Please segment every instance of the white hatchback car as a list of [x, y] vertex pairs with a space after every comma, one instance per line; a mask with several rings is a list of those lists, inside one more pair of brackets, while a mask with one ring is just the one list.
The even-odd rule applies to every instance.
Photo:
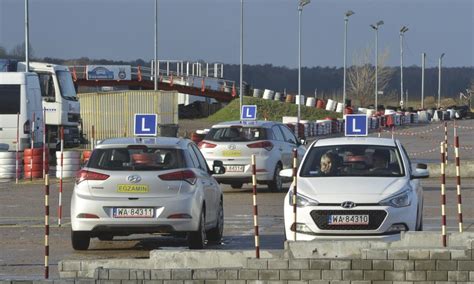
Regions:
[[110, 240], [115, 236], [124, 236], [140, 233], [187, 234], [189, 247], [198, 249], [204, 247], [206, 239], [211, 242], [219, 242], [222, 236], [224, 223], [223, 198], [221, 189], [212, 174], [226, 171], [221, 162], [215, 161], [211, 171], [197, 146], [191, 141], [186, 139], [158, 137], [160, 138], [121, 138], [105, 140], [96, 147], [85, 167], [78, 172], [71, 201], [72, 247], [77, 250], [88, 250], [91, 238], [97, 237], [101, 240]]
[[214, 175], [218, 182], [225, 184], [229, 184], [234, 188], [241, 188], [243, 184], [251, 182], [252, 175], [251, 156], [256, 154], [256, 166], [257, 182], [260, 184], [267, 184], [270, 190], [275, 191], [283, 191], [283, 179], [279, 174], [280, 170], [285, 169], [292, 168], [293, 160], [293, 149], [297, 148], [298, 158], [300, 161], [306, 150], [302, 142], [297, 140], [296, 136], [286, 125], [277, 122], [263, 121], [247, 122], [234, 121], [220, 123], [213, 126], [203, 140], [198, 145], [210, 166], [216, 160], [222, 161], [226, 169], [224, 174]]
[[[426, 165], [420, 163], [413, 169], [407, 153], [398, 140], [379, 138], [352, 138], [346, 137], [319, 140], [314, 142], [305, 155], [297, 173], [297, 220], [294, 224], [292, 184], [284, 202], [285, 233], [288, 240], [294, 240], [294, 231], [298, 240], [311, 240], [317, 238], [389, 238], [403, 231], [422, 230], [423, 212], [423, 191], [419, 179], [429, 177]], [[285, 170], [279, 173], [283, 176], [292, 176], [292, 170]]]

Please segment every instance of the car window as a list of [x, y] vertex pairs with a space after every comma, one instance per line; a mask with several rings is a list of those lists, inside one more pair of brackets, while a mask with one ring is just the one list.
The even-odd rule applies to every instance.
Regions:
[[289, 143], [296, 144], [297, 139], [296, 138], [295, 136], [290, 130], [287, 126], [283, 125], [279, 125], [279, 126], [282, 131], [285, 138], [285, 141]]
[[274, 136], [275, 138], [275, 140], [281, 141], [285, 141], [284, 137], [279, 127], [275, 125], [271, 128]]
[[208, 167], [205, 159], [200, 151], [195, 145], [191, 145], [191, 147], [195, 153], [196, 156], [199, 163], [199, 168], [200, 168], [206, 172], [208, 172]]
[[407, 152], [405, 148], [401, 145], [401, 148], [403, 152], [407, 159], [409, 171], [410, 171], [410, 176], [412, 171], [413, 170], [411, 166], [411, 161]]
[[267, 129], [259, 127], [250, 127], [234, 126], [226, 127], [212, 128], [209, 132], [204, 139], [209, 141], [234, 142], [243, 142], [263, 140], [273, 138], [267, 133]]
[[192, 148], [191, 144], [189, 144], [188, 147], [188, 152], [192, 161], [193, 167], [196, 168], [200, 168], [198, 157], [197, 157], [195, 152]]
[[306, 157], [302, 165], [301, 176], [312, 177], [356, 176], [373, 177], [400, 177], [404, 175], [404, 171], [402, 159], [397, 147], [369, 145], [333, 145], [335, 146], [316, 147], [312, 147]]
[[87, 165], [87, 167], [105, 170], [118, 171], [141, 170], [146, 171], [175, 169], [185, 167], [182, 150], [167, 148], [130, 147], [128, 148], [111, 148], [103, 149], [99, 148], [94, 150]]

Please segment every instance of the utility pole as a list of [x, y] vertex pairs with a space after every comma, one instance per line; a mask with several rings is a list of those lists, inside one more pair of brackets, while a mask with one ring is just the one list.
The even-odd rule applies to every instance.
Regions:
[[25, 0], [25, 59], [26, 67], [25, 71], [28, 72], [29, 72], [29, 0]]
[[[403, 45], [404, 33], [409, 30], [408, 29], [407, 27], [403, 26], [400, 30], [400, 63], [401, 84], [400, 93], [400, 105], [404, 105], [403, 102], [403, 92], [404, 88], [403, 83]], [[406, 104], [405, 107], [407, 107]]]
[[154, 44], [154, 90], [157, 91], [158, 89], [158, 82], [159, 64], [157, 59], [158, 57], [158, 0], [155, 0], [155, 18], [154, 29], [155, 33]]
[[422, 55], [422, 75], [421, 92], [421, 109], [424, 109], [424, 87], [425, 67], [425, 63], [426, 53], [423, 52]]
[[242, 118], [242, 114], [243, 96], [244, 96], [243, 89], [243, 21], [244, 5], [243, 0], [241, 0], [241, 12], [240, 31], [240, 88], [239, 92], [240, 98], [239, 97], [240, 103], [240, 118]]
[[343, 106], [344, 104], [343, 114], [345, 114], [346, 102], [347, 97], [346, 94], [346, 73], [347, 65], [346, 67], [347, 55], [347, 41], [348, 23], [349, 17], [354, 14], [354, 12], [350, 10], [345, 13], [344, 21], [345, 23], [344, 42], [344, 60], [343, 89]]
[[440, 108], [441, 104], [441, 74], [442, 58], [444, 57], [445, 53], [442, 53], [440, 57], [439, 58], [439, 69], [438, 92], [438, 108]]
[[378, 108], [378, 30], [380, 26], [384, 24], [385, 23], [381, 20], [374, 25], [370, 25], [375, 31], [375, 110], [379, 109]]

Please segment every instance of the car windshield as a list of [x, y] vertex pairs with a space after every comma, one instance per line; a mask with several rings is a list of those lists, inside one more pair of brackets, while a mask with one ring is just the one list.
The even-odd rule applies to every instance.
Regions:
[[302, 166], [300, 175], [304, 177], [325, 177], [352, 176], [375, 177], [400, 177], [404, 175], [403, 165], [400, 154], [396, 147], [379, 146], [371, 145], [333, 145], [335, 146], [316, 147], [312, 147], [307, 155]]
[[241, 142], [256, 141], [261, 140], [270, 139], [267, 134], [266, 128], [256, 127], [251, 127], [231, 126], [233, 127], [212, 128], [206, 136], [204, 140], [227, 142]]
[[67, 99], [72, 100], [77, 100], [76, 93], [72, 79], [71, 75], [69, 72], [65, 71], [57, 71], [56, 73], [59, 86], [61, 92], [61, 96]]
[[185, 167], [184, 157], [182, 151], [178, 149], [162, 148], [146, 148], [148, 147], [138, 148], [129, 147], [127, 148], [118, 148], [96, 149], [92, 153], [91, 157], [86, 166], [92, 168], [116, 171], [128, 171], [133, 170], [148, 171], [165, 170], [181, 168]]

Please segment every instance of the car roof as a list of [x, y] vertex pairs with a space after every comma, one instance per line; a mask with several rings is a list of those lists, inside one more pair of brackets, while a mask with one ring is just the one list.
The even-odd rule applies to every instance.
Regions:
[[233, 126], [254, 127], [270, 127], [276, 124], [280, 124], [282, 123], [271, 121], [264, 121], [259, 120], [255, 121], [233, 121], [221, 122], [212, 126], [212, 128], [221, 128]]
[[315, 142], [313, 146], [316, 147], [328, 146], [337, 145], [372, 145], [387, 146], [396, 147], [396, 140], [389, 138], [365, 137], [340, 137], [336, 138], [331, 138], [321, 139]]
[[126, 137], [122, 138], [112, 138], [103, 140], [98, 144], [96, 148], [106, 148], [119, 147], [131, 145], [138, 145], [155, 146], [166, 147], [181, 148], [185, 147], [191, 140], [181, 138], [167, 137]]

